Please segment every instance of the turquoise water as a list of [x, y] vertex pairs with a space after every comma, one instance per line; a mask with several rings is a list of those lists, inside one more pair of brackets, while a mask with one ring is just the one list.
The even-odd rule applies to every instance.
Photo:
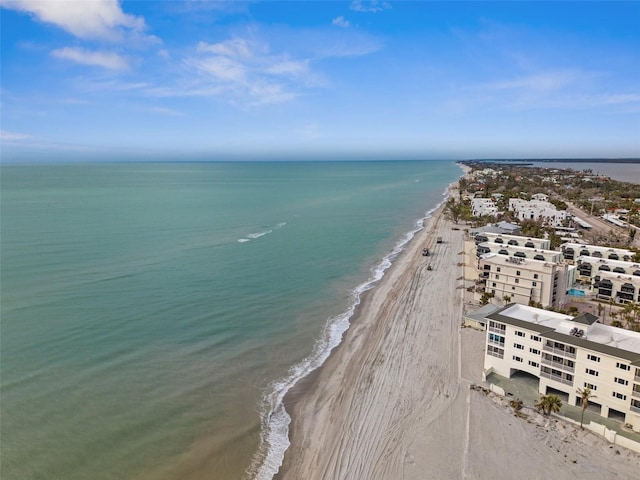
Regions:
[[462, 173], [453, 162], [244, 163], [162, 163], [2, 166], [1, 293], [1, 479], [163, 479], [269, 477], [286, 443], [286, 415], [278, 400], [293, 381], [324, 358], [329, 347], [338, 341], [359, 292], [369, 287], [371, 279], [378, 278], [420, 217], [442, 200], [444, 188]]
[[569, 289], [567, 292], [568, 295], [585, 297], [585, 291], [577, 289], [571, 288], [573, 289]]

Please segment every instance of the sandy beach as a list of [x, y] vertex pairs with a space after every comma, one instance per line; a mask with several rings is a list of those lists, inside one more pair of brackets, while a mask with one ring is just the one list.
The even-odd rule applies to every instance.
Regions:
[[[528, 420], [515, 417], [506, 400], [469, 387], [481, 381], [484, 333], [461, 327], [462, 313], [462, 269], [463, 231], [445, 220], [441, 209], [431, 218], [375, 289], [367, 295], [343, 342], [332, 354], [323, 367], [291, 394], [287, 406], [293, 418], [290, 433], [291, 444], [277, 478], [286, 480], [339, 479], [483, 479], [506, 478], [532, 479], [545, 478], [637, 478], [640, 455], [611, 445], [601, 438], [556, 419], [543, 417], [534, 411], [527, 411]], [[420, 252], [426, 245], [433, 255], [424, 258]], [[443, 243], [436, 243], [436, 237], [442, 237]]]

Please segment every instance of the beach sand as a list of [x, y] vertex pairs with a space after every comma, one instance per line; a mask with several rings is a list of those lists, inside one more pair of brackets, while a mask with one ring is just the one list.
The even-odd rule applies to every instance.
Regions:
[[[462, 314], [462, 268], [463, 232], [444, 219], [440, 208], [413, 240], [375, 289], [366, 295], [359, 311], [344, 339], [321, 368], [292, 391], [287, 400], [287, 407], [293, 417], [290, 432], [291, 443], [277, 478], [286, 480], [341, 479], [439, 479], [638, 478], [640, 455], [609, 444], [601, 438], [563, 422], [527, 410], [528, 420], [515, 417], [507, 400], [468, 388], [474, 383], [480, 383], [484, 343], [484, 333], [461, 328]], [[423, 246], [431, 248], [432, 256], [422, 257]], [[435, 243], [438, 236], [445, 241], [441, 244]]]

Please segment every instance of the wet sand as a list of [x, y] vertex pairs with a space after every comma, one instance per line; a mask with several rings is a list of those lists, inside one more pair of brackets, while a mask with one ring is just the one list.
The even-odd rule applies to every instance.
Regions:
[[[484, 333], [461, 328], [462, 314], [462, 269], [463, 232], [444, 219], [440, 208], [397, 260], [377, 287], [366, 296], [344, 340], [322, 367], [291, 392], [286, 405], [292, 416], [290, 432], [291, 443], [277, 478], [286, 480], [341, 479], [406, 479], [581, 478], [636, 478], [640, 462], [640, 455], [610, 445], [600, 437], [530, 411], [528, 420], [516, 418], [505, 400], [469, 388], [472, 383], [480, 383], [484, 343]], [[423, 246], [431, 248], [432, 256], [422, 257]], [[435, 243], [438, 236], [443, 238], [443, 244]]]

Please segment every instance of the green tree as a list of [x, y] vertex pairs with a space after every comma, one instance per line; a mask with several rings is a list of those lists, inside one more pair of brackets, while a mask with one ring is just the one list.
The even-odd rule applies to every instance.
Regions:
[[562, 406], [562, 402], [560, 398], [555, 395], [551, 394], [542, 396], [535, 404], [536, 409], [544, 414], [548, 416], [551, 412], [555, 413], [559, 412]]
[[463, 205], [461, 202], [457, 202], [454, 198], [450, 197], [445, 204], [444, 209], [445, 217], [449, 220], [457, 224], [461, 218], [463, 214]]
[[592, 393], [591, 389], [588, 386], [582, 389], [577, 389], [576, 392], [580, 398], [582, 407], [580, 425], [581, 429], [583, 429], [583, 424], [584, 414], [590, 400], [588, 399], [596, 397]]

